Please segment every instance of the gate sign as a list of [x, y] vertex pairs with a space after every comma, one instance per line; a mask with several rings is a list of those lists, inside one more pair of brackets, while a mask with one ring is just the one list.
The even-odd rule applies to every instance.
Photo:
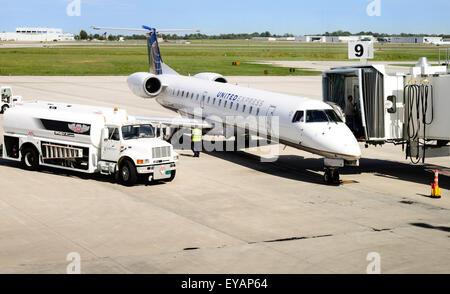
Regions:
[[374, 57], [374, 51], [373, 42], [369, 41], [353, 41], [348, 43], [348, 58], [351, 59], [373, 59]]

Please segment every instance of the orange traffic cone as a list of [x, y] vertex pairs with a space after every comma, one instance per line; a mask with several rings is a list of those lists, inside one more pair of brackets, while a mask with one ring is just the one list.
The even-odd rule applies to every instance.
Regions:
[[435, 170], [435, 176], [434, 183], [431, 184], [432, 191], [431, 196], [431, 198], [441, 198], [441, 192], [438, 181], [439, 175], [439, 171], [437, 170]]

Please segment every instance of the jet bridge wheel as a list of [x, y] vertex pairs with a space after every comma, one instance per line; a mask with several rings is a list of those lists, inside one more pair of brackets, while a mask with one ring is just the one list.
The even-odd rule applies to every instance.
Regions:
[[325, 170], [324, 177], [324, 182], [330, 185], [336, 185], [340, 184], [340, 177], [339, 170], [337, 169], [332, 169], [328, 168]]

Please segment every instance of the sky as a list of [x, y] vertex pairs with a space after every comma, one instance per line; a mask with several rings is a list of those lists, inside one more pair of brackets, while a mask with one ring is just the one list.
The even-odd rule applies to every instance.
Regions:
[[[92, 25], [112, 27], [121, 27], [140, 28], [143, 24], [161, 29], [198, 28], [204, 34], [269, 32], [278, 34], [291, 33], [297, 35], [325, 33], [340, 30], [353, 32], [368, 31], [384, 33], [403, 33], [450, 34], [450, 0], [311, 0], [307, 1], [301, 0], [180, 0], [121, 0], [29, 0], [25, 1], [9, 0], [0, 0], [1, 13], [0, 22], [0, 32], [14, 31], [16, 27], [45, 27], [62, 28], [64, 32], [77, 33], [82, 29], [92, 33], [99, 33], [90, 29]], [[67, 12], [68, 5], [72, 9]]]

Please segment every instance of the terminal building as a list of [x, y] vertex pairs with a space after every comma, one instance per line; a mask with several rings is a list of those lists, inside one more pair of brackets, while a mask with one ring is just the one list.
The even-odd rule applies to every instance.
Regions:
[[35, 28], [27, 27], [23, 27], [17, 28], [15, 32], [6, 32], [0, 33], [0, 41], [23, 41], [40, 42], [63, 41], [74, 41], [75, 39], [74, 34], [68, 33], [63, 33], [62, 29], [56, 28], [41, 28], [33, 27]]

